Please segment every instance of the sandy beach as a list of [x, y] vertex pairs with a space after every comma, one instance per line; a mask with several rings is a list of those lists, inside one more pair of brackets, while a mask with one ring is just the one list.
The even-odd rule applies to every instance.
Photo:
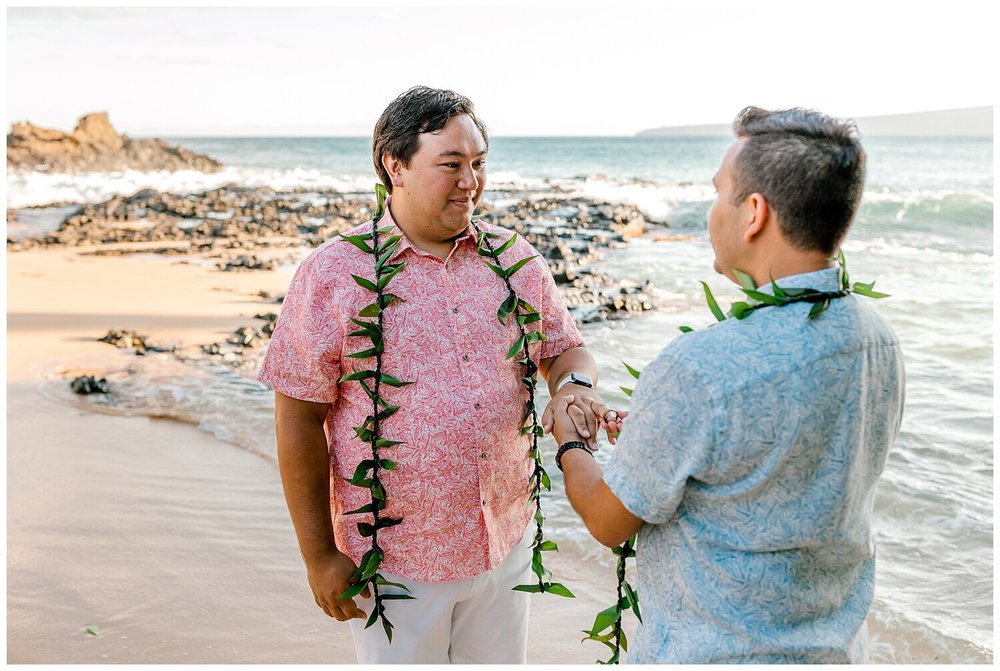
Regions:
[[[67, 361], [119, 363], [136, 355], [95, 340], [111, 328], [135, 329], [158, 341], [190, 345], [219, 341], [267, 307], [256, 294], [261, 290], [283, 293], [289, 276], [278, 272], [222, 273], [209, 266], [127, 257], [83, 257], [83, 247], [8, 254], [8, 663], [354, 663], [354, 653], [347, 627], [326, 617], [312, 602], [284, 503], [276, 466], [268, 460], [174, 420], [100, 414], [41, 395], [38, 390], [47, 375], [73, 376]], [[593, 663], [604, 649], [595, 643], [581, 644], [579, 633], [608, 602], [603, 572], [558, 555], [546, 563], [577, 590], [578, 599], [533, 598], [528, 660], [533, 663]], [[99, 626], [97, 637], [84, 630]]]

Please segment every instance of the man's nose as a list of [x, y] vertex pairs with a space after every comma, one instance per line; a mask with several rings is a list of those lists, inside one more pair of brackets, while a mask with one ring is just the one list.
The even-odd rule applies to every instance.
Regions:
[[478, 187], [479, 181], [475, 171], [471, 165], [467, 165], [462, 168], [458, 184], [459, 188], [471, 191], [475, 191]]

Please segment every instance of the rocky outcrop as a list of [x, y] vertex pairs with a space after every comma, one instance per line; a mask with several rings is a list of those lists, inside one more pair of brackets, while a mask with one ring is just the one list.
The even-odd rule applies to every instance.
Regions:
[[[229, 185], [201, 194], [180, 195], [145, 189], [129, 196], [115, 196], [101, 203], [84, 205], [67, 215], [57, 230], [39, 237], [8, 240], [8, 252], [50, 245], [83, 246], [129, 243], [170, 243], [154, 249], [132, 250], [167, 254], [205, 252], [224, 249], [240, 249], [248, 251], [269, 246], [274, 238], [298, 240], [310, 246], [316, 246], [364, 221], [371, 216], [371, 203], [367, 198], [352, 200], [331, 192], [318, 200], [298, 194], [279, 194], [268, 187], [250, 188]], [[252, 259], [235, 259], [233, 265], [224, 269], [270, 269], [267, 265], [255, 264]], [[111, 248], [100, 253], [117, 254], [131, 252]], [[229, 257], [221, 265], [228, 266]]]
[[28, 122], [14, 123], [7, 137], [7, 165], [9, 170], [77, 173], [82, 172], [101, 172], [128, 169], [143, 171], [163, 170], [172, 171], [190, 169], [205, 172], [216, 172], [222, 169], [222, 165], [210, 157], [176, 146], [169, 145], [161, 139], [133, 139], [117, 133], [110, 123], [106, 112], [82, 116], [71, 134], [58, 130], [38, 127]]

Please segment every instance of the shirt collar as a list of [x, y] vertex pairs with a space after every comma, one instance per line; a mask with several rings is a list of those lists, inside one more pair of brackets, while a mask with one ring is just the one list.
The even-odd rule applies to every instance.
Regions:
[[[833, 267], [811, 272], [789, 276], [775, 280], [776, 284], [782, 288], [813, 289], [822, 292], [834, 292], [841, 289], [839, 267]], [[757, 288], [760, 293], [773, 295], [773, 288], [770, 281]]]
[[[391, 196], [386, 200], [385, 213], [381, 219], [373, 225], [379, 228], [383, 228], [387, 226], [393, 226], [393, 230], [387, 233], [385, 237], [390, 237], [396, 235], [403, 235], [395, 250], [388, 260], [393, 261], [403, 254], [408, 249], [419, 255], [428, 255], [428, 253], [414, 246], [407, 236], [393, 219], [390, 211], [389, 204], [391, 200]], [[457, 248], [458, 243], [469, 240], [475, 243], [477, 239], [473, 228], [470, 224], [466, 229], [459, 237], [454, 240]]]

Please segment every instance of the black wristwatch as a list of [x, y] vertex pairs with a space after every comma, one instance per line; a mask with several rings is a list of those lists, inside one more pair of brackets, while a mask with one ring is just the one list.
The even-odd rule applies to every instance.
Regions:
[[583, 441], [570, 441], [565, 443], [558, 448], [555, 458], [556, 465], [561, 472], [563, 469], [561, 462], [562, 456], [568, 451], [572, 449], [583, 449], [589, 454], [593, 455], [593, 453]]

